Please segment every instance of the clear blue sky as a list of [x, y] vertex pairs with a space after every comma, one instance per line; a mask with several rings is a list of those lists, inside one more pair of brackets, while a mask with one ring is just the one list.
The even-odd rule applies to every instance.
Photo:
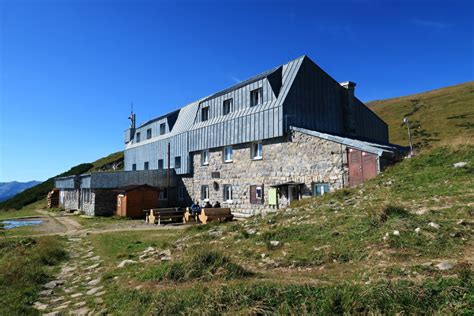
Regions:
[[44, 180], [82, 162], [89, 162], [108, 154], [123, 149], [123, 131], [128, 125], [127, 118], [132, 100], [140, 123], [304, 54], [310, 57], [338, 81], [352, 80], [357, 83], [356, 94], [364, 101], [408, 94], [473, 80], [474, 1], [314, 1], [310, 4], [278, 1], [198, 1], [177, 3], [170, 1], [40, 1], [0, 0], [0, 181]]

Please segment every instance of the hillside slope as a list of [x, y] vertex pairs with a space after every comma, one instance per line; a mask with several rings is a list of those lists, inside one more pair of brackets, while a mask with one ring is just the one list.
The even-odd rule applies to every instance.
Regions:
[[42, 182], [38, 181], [34, 181], [22, 182], [13, 181], [11, 182], [0, 182], [0, 201], [2, 201], [8, 199], [21, 192]]
[[[441, 147], [425, 151], [413, 159], [406, 159], [377, 177], [360, 186], [298, 201], [284, 211], [235, 222], [195, 226], [184, 230], [157, 230], [142, 232], [117, 232], [91, 235], [92, 243], [103, 262], [105, 296], [105, 307], [110, 314], [195, 314], [262, 315], [285, 314], [291, 315], [370, 314], [442, 314], [471, 314], [474, 301], [472, 277], [473, 248], [474, 146], [461, 146], [456, 148]], [[149, 248], [166, 254], [166, 260], [149, 258]], [[132, 259], [134, 263], [124, 268], [117, 265], [125, 259]], [[460, 160], [468, 163], [462, 167], [453, 167]]]
[[418, 147], [434, 146], [440, 144], [449, 144], [455, 139], [462, 142], [474, 139], [474, 82], [468, 82], [462, 84], [438, 89], [418, 94], [383, 100], [378, 100], [366, 103], [370, 109], [380, 116], [389, 126], [390, 142], [402, 145], [408, 145], [408, 139], [406, 126], [402, 122], [404, 117], [408, 117], [410, 121], [413, 132], [413, 143]]
[[0, 209], [20, 209], [24, 206], [38, 201], [45, 198], [47, 194], [54, 186], [54, 178], [91, 172], [95, 171], [118, 170], [123, 166], [123, 152], [117, 152], [97, 160], [91, 163], [84, 163], [73, 167], [68, 171], [50, 178], [44, 182], [25, 190], [9, 199], [4, 201], [0, 202]]

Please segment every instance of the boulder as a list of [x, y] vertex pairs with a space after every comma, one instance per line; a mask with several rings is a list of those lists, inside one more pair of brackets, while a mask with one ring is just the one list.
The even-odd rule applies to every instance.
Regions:
[[138, 261], [127, 259], [119, 263], [117, 267], [120, 268], [122, 268], [128, 265], [132, 264], [136, 264], [137, 262]]
[[453, 264], [447, 261], [443, 261], [436, 265], [436, 266], [438, 269], [443, 271], [444, 270], [448, 270], [453, 268]]

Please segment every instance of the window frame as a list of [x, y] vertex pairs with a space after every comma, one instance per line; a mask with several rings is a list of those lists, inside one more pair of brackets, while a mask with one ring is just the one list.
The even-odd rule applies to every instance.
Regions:
[[180, 186], [178, 190], [178, 199], [180, 200], [184, 200], [185, 198], [186, 187], [184, 186]]
[[137, 169], [137, 164], [135, 163], [133, 164], [132, 165], [132, 171], [136, 171]]
[[[251, 160], [262, 160], [263, 158], [263, 145], [262, 141], [257, 141], [259, 142], [253, 142], [251, 145]], [[256, 156], [256, 155], [260, 146], [260, 155], [258, 156]]]
[[[181, 156], [175, 156], [174, 161], [174, 169], [180, 169], [182, 166]], [[179, 164], [177, 163], [178, 161], [179, 163]]]
[[[224, 163], [232, 163], [233, 161], [233, 147], [231, 146], [225, 146], [223, 150], [223, 159]], [[230, 159], [227, 159], [227, 150], [229, 150], [230, 148]]]
[[158, 201], [159, 200], [168, 200], [168, 190], [167, 188], [163, 188], [163, 189], [159, 191]]
[[144, 164], [144, 170], [149, 170], [149, 161], [145, 161]]
[[[329, 183], [325, 182], [318, 182], [312, 184], [312, 195], [315, 196], [322, 196], [329, 193], [331, 188]], [[318, 193], [317, 187], [321, 188]], [[321, 190], [323, 187], [324, 189], [325, 190]]]
[[202, 122], [207, 121], [209, 120], [210, 114], [210, 108], [209, 106], [205, 106], [201, 108], [201, 120]]
[[[233, 189], [231, 184], [224, 184], [223, 187], [223, 198], [224, 202], [229, 203], [233, 203]], [[230, 199], [228, 198], [227, 193], [230, 193]], [[229, 190], [230, 188], [230, 192]]]
[[[209, 150], [205, 149], [207, 150], [202, 150], [201, 153], [201, 165], [204, 166], [208, 166], [209, 164]], [[204, 158], [206, 157], [207, 159], [205, 160]]]
[[[260, 185], [250, 185], [249, 190], [249, 192], [250, 204], [255, 205], [263, 205], [264, 203], [264, 185], [262, 184], [258, 184]], [[257, 193], [260, 191], [260, 194]]]
[[152, 138], [152, 130], [153, 129], [149, 128], [147, 130], [147, 140]]
[[[222, 110], [223, 115], [227, 115], [231, 113], [232, 112], [233, 104], [233, 98], [230, 98], [223, 101], [223, 112]], [[226, 106], [228, 106], [228, 112], [226, 112]]]
[[[205, 200], [209, 201], [210, 196], [209, 185], [201, 185], [201, 200], [203, 201], [207, 201]], [[207, 197], [204, 196], [207, 195]]]
[[[264, 88], [260, 87], [250, 91], [250, 107], [253, 107], [259, 105], [263, 103], [263, 89]], [[254, 95], [257, 94], [257, 100], [255, 100]]]
[[[158, 159], [158, 170], [163, 170], [164, 168], [164, 159]], [[160, 165], [160, 161], [161, 163], [161, 168]]]
[[160, 135], [164, 135], [166, 132], [166, 123], [161, 123], [160, 126]]
[[136, 135], [136, 143], [139, 143], [141, 140], [141, 132], [137, 132]]

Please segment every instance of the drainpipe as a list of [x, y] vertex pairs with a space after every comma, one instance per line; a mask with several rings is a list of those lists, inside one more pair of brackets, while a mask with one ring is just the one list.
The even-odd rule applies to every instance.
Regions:
[[167, 150], [167, 158], [168, 162], [167, 175], [167, 196], [169, 202], [169, 197], [170, 191], [169, 193], [170, 181], [170, 143], [168, 143]]

